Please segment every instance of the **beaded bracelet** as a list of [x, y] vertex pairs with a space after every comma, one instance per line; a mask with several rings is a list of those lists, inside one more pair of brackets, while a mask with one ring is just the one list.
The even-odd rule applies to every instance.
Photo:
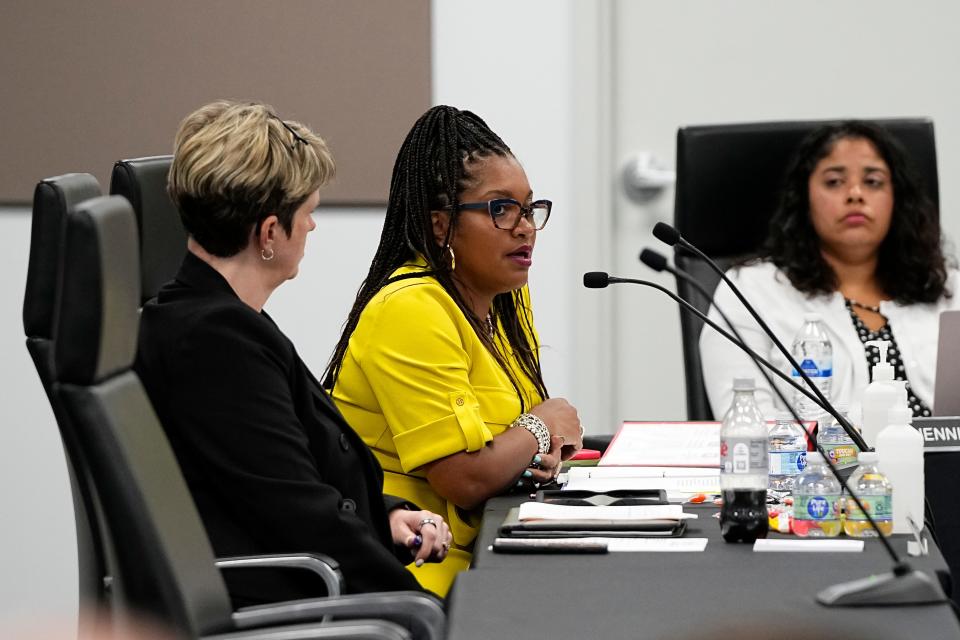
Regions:
[[538, 417], [532, 414], [524, 413], [517, 417], [511, 425], [511, 428], [517, 427], [521, 427], [527, 430], [536, 438], [538, 446], [538, 453], [545, 454], [550, 451], [551, 438], [549, 429], [545, 423]]

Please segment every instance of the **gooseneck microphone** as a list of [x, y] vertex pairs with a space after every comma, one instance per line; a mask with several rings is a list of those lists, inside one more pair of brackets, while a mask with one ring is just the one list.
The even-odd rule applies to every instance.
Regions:
[[704, 260], [723, 280], [730, 288], [761, 328], [811, 389], [819, 400], [818, 405], [834, 417], [857, 446], [860, 451], [866, 451], [870, 450], [860, 433], [855, 430], [845, 417], [839, 414], [790, 353], [749, 302], [718, 265], [704, 253], [683, 238], [675, 228], [663, 222], [659, 222], [654, 226], [653, 234], [656, 238], [671, 246], [681, 246]]

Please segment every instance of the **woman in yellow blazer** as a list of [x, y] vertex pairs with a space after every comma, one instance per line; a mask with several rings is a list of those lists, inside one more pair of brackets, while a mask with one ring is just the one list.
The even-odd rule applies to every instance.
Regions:
[[380, 243], [330, 363], [325, 382], [346, 419], [374, 451], [385, 471], [384, 491], [446, 515], [453, 535], [448, 559], [440, 566], [410, 567], [424, 587], [445, 595], [456, 573], [468, 567], [483, 501], [518, 485], [548, 482], [558, 473], [561, 462], [582, 446], [582, 429], [575, 409], [563, 399], [549, 399], [540, 370], [537, 334], [533, 326], [527, 282], [537, 235], [549, 219], [552, 203], [535, 199], [524, 171], [504, 142], [475, 114], [440, 105], [429, 110], [415, 124], [402, 145], [394, 168], [388, 207]]

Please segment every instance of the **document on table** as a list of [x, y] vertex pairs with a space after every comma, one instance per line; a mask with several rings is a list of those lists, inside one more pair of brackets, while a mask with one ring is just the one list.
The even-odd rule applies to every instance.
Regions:
[[706, 468], [646, 467], [597, 467], [593, 468], [570, 468], [563, 490], [584, 490], [598, 492], [605, 492], [617, 490], [665, 489], [671, 502], [681, 502], [693, 494], [720, 494], [719, 469]]
[[522, 521], [533, 520], [592, 520], [615, 521], [672, 520], [697, 519], [697, 514], [684, 513], [681, 505], [641, 505], [619, 506], [574, 506], [537, 502], [525, 502], [519, 506], [518, 520]]
[[599, 462], [599, 466], [671, 466], [720, 468], [720, 422], [625, 422], [621, 427]]
[[753, 550], [756, 552], [862, 552], [864, 547], [864, 540], [837, 539], [820, 539], [814, 540], [789, 538], [756, 539]]

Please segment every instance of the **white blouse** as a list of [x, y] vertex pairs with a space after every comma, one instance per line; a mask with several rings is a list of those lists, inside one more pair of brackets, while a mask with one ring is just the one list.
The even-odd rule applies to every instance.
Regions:
[[[770, 262], [758, 262], [750, 265], [729, 269], [727, 275], [755, 307], [781, 342], [789, 349], [806, 313], [819, 313], [828, 332], [833, 348], [833, 374], [831, 401], [849, 405], [852, 416], [858, 416], [861, 396], [870, 379], [864, 349], [840, 293], [810, 296], [795, 289], [786, 276]], [[958, 273], [952, 269], [948, 275], [947, 290], [955, 295], [932, 303], [902, 305], [889, 301], [880, 302], [880, 311], [886, 318], [897, 342], [911, 388], [918, 397], [932, 407], [938, 343], [939, 313], [960, 308], [960, 293], [957, 289]], [[736, 377], [753, 377], [757, 385], [756, 397], [762, 411], [769, 417], [784, 408], [748, 356], [709, 327], [705, 325], [700, 338], [702, 366], [707, 393], [715, 417], [720, 418], [732, 402], [732, 380]], [[792, 367], [760, 328], [725, 283], [721, 281], [714, 295], [714, 301], [727, 315], [750, 347], [788, 375]], [[776, 378], [778, 386], [787, 400], [792, 400], [795, 391], [786, 383]], [[724, 328], [724, 321], [712, 306], [708, 316]]]

